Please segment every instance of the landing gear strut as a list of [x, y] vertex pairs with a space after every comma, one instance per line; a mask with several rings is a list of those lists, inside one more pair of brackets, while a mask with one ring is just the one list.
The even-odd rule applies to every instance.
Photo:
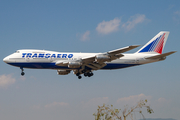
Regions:
[[25, 70], [21, 67], [20, 66], [21, 72], [22, 70], [21, 75], [24, 76], [25, 74], [23, 71]]

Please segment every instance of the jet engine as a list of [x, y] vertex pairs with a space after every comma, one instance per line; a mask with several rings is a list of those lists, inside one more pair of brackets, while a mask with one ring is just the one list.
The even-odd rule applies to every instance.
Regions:
[[101, 54], [99, 55], [97, 55], [95, 59], [97, 63], [98, 62], [101, 62], [110, 61], [111, 59], [109, 55], [103, 54], [104, 55]]
[[57, 74], [60, 75], [66, 75], [70, 73], [72, 71], [70, 70], [57, 70]]
[[71, 68], [78, 68], [83, 64], [80, 62], [69, 62], [68, 67]]

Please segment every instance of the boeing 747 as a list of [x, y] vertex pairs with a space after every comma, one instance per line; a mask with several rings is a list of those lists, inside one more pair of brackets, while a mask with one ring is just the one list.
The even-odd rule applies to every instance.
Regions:
[[68, 75], [72, 70], [74, 74], [80, 79], [82, 78], [81, 74], [84, 74], [85, 78], [86, 76], [90, 77], [93, 76], [93, 71], [98, 70], [107, 70], [118, 69], [135, 66], [165, 60], [167, 56], [176, 52], [177, 51], [174, 51], [166, 53], [162, 53], [169, 34], [169, 32], [167, 31], [161, 31], [146, 44], [136, 52], [131, 54], [127, 54], [123, 53], [126, 52], [135, 48], [139, 46], [140, 45], [133, 45], [114, 50], [102, 53], [87, 53], [59, 52], [43, 50], [28, 49], [18, 50], [14, 53], [4, 58], [3, 61], [8, 64], [13, 66], [20, 67], [22, 77], [25, 73], [24, 72], [24, 68], [43, 69], [52, 69], [57, 70], [57, 74], [60, 75]]

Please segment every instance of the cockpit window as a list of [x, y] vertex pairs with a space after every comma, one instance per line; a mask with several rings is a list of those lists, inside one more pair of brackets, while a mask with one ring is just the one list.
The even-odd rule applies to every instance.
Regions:
[[17, 53], [19, 53], [19, 51], [14, 52]]

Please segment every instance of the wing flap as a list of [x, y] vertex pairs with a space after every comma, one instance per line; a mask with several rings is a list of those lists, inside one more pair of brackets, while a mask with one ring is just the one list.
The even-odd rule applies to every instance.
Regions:
[[107, 63], [100, 63], [102, 64], [98, 63], [93, 63], [86, 65], [88, 67], [94, 69], [92, 70], [97, 70], [107, 65], [105, 64]]
[[92, 62], [95, 61], [95, 56], [96, 55], [92, 56], [82, 58], [82, 60], [83, 64], [87, 64]]

